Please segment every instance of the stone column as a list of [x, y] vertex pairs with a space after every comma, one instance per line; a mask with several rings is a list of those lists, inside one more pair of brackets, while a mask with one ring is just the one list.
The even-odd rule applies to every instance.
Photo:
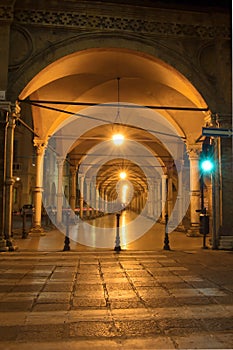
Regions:
[[36, 148], [36, 185], [34, 191], [34, 207], [35, 205], [34, 222], [33, 228], [30, 232], [39, 233], [43, 235], [44, 235], [44, 231], [42, 227], [41, 226], [41, 214], [42, 204], [43, 182], [43, 160], [44, 154], [46, 147], [46, 141], [35, 138], [33, 141]]
[[15, 181], [13, 177], [13, 156], [14, 148], [13, 150], [14, 142], [14, 132], [16, 124], [16, 120], [19, 116], [20, 109], [18, 105], [9, 105], [9, 109], [7, 115], [6, 121], [5, 140], [4, 168], [5, 169], [4, 180], [4, 195], [3, 197], [5, 201], [4, 212], [4, 232], [6, 243], [6, 245], [10, 251], [14, 251], [15, 247], [13, 246], [13, 242], [10, 237], [12, 232], [12, 211], [13, 191], [13, 187]]
[[167, 212], [169, 219], [170, 217], [172, 212], [173, 206], [173, 182], [171, 177], [169, 177], [167, 183]]
[[156, 193], [156, 216], [159, 218], [160, 217], [162, 213], [161, 200], [161, 181], [159, 180], [157, 180], [156, 185], [157, 188]]
[[199, 235], [199, 231], [200, 223], [199, 213], [196, 212], [197, 209], [200, 209], [200, 183], [199, 162], [199, 157], [200, 151], [199, 147], [194, 146], [189, 150], [190, 168], [190, 228], [188, 231], [188, 235], [191, 236], [197, 236]]
[[158, 210], [157, 206], [157, 202], [156, 195], [157, 195], [156, 190], [156, 180], [154, 179], [152, 183], [152, 192], [151, 209], [152, 217], [154, 220], [157, 216], [157, 210]]
[[107, 191], [105, 191], [104, 194], [104, 202], [105, 200], [104, 205], [104, 214], [107, 214], [108, 212], [108, 198]]
[[179, 164], [180, 166], [178, 173], [178, 182], [177, 201], [177, 212], [178, 228], [179, 230], [184, 231], [185, 229], [183, 223], [183, 216], [185, 213], [185, 203], [186, 199], [185, 196], [186, 194], [184, 189], [183, 188], [183, 168], [184, 162], [182, 159]]
[[91, 208], [90, 215], [92, 218], [94, 214], [95, 200], [95, 190], [94, 185], [91, 179], [90, 186], [90, 206]]
[[168, 178], [167, 174], [163, 174], [162, 177], [162, 181], [161, 198], [161, 216], [162, 222], [165, 222], [165, 215], [167, 211], [166, 205], [167, 197], [167, 178]]
[[70, 202], [70, 206], [73, 211], [75, 211], [76, 203], [76, 186], [77, 180], [76, 182], [77, 177], [76, 176], [77, 172], [77, 168], [76, 166], [72, 166], [70, 167], [71, 175], [71, 193]]
[[99, 209], [99, 192], [98, 188], [95, 188], [95, 200], [96, 206], [95, 204], [96, 208], [96, 214], [98, 217]]
[[145, 202], [145, 192], [142, 191], [141, 194], [140, 199], [140, 203], [141, 213], [143, 211]]
[[104, 191], [101, 187], [100, 190], [100, 197], [99, 195], [100, 203], [100, 210], [103, 215], [104, 213]]
[[84, 190], [84, 176], [80, 174], [78, 179], [79, 185], [79, 189], [80, 193], [79, 202], [80, 210], [79, 214], [81, 219], [83, 218], [83, 212], [84, 196], [83, 198]]
[[87, 207], [86, 216], [89, 217], [90, 215], [90, 210], [89, 212], [90, 207], [91, 195], [91, 182], [90, 178], [86, 178], [85, 180], [86, 184], [86, 194], [85, 198], [86, 196], [85, 200], [86, 198]]
[[57, 194], [57, 214], [56, 221], [58, 225], [61, 225], [62, 223], [62, 215], [63, 197], [62, 185], [63, 183], [63, 170], [64, 158], [62, 157], [58, 157], [57, 162], [58, 171], [58, 175]]
[[150, 183], [148, 183], [149, 187], [148, 185], [149, 191], [148, 189], [147, 204], [147, 211], [146, 215], [150, 218], [153, 218], [153, 211], [154, 195], [154, 185], [152, 180], [151, 179], [147, 181]]
[[143, 209], [144, 209], [148, 199], [148, 195], [147, 192], [143, 192]]

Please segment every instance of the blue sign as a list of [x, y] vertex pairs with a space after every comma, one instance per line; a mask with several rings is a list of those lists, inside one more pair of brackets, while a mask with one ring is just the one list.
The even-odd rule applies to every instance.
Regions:
[[233, 133], [233, 131], [231, 129], [217, 128], [207, 127], [203, 127], [202, 130], [202, 135], [205, 136], [225, 137], [232, 137]]

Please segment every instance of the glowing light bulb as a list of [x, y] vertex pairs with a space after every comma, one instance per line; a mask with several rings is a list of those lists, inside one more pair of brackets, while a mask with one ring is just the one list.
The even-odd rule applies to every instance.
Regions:
[[126, 172], [121, 172], [120, 174], [120, 178], [123, 179], [125, 179], [127, 175]]
[[117, 145], [117, 146], [122, 144], [124, 141], [124, 136], [121, 134], [114, 134], [112, 137], [112, 139], [115, 145]]

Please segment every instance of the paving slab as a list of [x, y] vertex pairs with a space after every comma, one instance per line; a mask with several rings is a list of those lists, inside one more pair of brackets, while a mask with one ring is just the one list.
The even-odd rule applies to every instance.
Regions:
[[[84, 349], [206, 349], [233, 349], [233, 343], [233, 255], [228, 252], [199, 250], [190, 252], [182, 251], [124, 251], [117, 255], [114, 251], [82, 252], [71, 252], [67, 254], [60, 252], [8, 252], [1, 254], [0, 265], [1, 269], [0, 292], [0, 350], [17, 349], [23, 350]], [[22, 265], [19, 270], [19, 261]]]

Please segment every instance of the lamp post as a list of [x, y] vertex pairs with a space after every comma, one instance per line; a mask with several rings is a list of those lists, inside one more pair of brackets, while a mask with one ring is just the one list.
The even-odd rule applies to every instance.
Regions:
[[164, 245], [163, 249], [166, 250], [170, 250], [169, 240], [168, 231], [168, 189], [169, 191], [168, 184], [168, 178], [167, 176], [165, 177], [164, 175], [165, 180], [164, 187], [164, 191], [166, 195], [165, 209], [165, 213], [164, 217], [165, 221], [165, 230], [164, 241]]
[[[201, 173], [200, 180], [201, 197], [201, 201], [200, 220], [200, 233], [203, 234], [203, 244], [202, 249], [208, 249], [208, 247], [206, 245], [206, 236], [209, 232], [209, 217], [206, 212], [206, 208], [204, 206], [204, 182], [203, 173]], [[198, 213], [198, 210], [197, 211]]]
[[117, 252], [121, 251], [120, 241], [119, 228], [120, 224], [119, 226], [120, 222], [120, 215], [122, 214], [118, 213], [116, 215], [116, 235], [115, 246], [114, 250]]
[[70, 210], [69, 208], [66, 212], [66, 234], [65, 238], [63, 251], [70, 251], [70, 245], [69, 230], [69, 224]]
[[165, 217], [165, 234], [164, 241], [164, 245], [163, 249], [166, 250], [170, 250], [169, 240], [168, 231], [168, 215], [166, 212]]

